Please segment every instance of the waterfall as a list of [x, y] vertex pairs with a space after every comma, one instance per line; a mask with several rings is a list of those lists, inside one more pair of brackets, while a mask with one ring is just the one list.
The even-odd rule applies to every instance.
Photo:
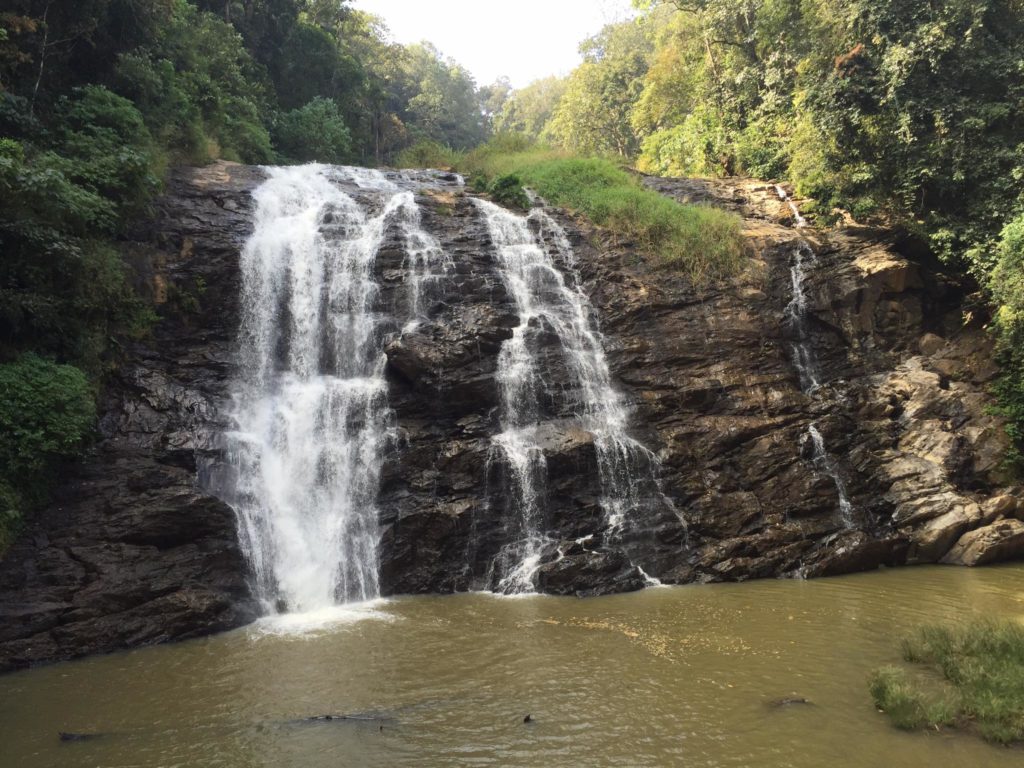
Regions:
[[[543, 528], [546, 464], [538, 432], [544, 421], [538, 394], [543, 386], [538, 352], [544, 333], [554, 334], [574, 387], [568, 404], [579, 427], [593, 435], [600, 477], [601, 502], [611, 540], [621, 533], [629, 511], [639, 502], [640, 482], [650, 478], [654, 455], [627, 434], [628, 412], [621, 394], [613, 387], [607, 360], [591, 317], [593, 311], [574, 274], [575, 255], [562, 228], [541, 209], [536, 208], [527, 216], [518, 215], [485, 200], [476, 200], [493, 242], [499, 272], [516, 309], [519, 323], [499, 352], [498, 376], [501, 398], [501, 433], [494, 438], [510, 469], [521, 537], [498, 556], [500, 579], [497, 589], [507, 593], [530, 592], [547, 538]], [[554, 251], [572, 276], [569, 283], [550, 254]]]
[[[785, 309], [785, 316], [793, 337], [790, 348], [794, 365], [797, 370], [802, 391], [809, 395], [815, 394], [821, 385], [821, 375], [811, 341], [807, 318], [806, 296], [804, 288], [806, 277], [806, 264], [814, 261], [815, 253], [809, 243], [802, 239], [797, 242], [791, 255], [790, 264], [791, 298]], [[813, 422], [808, 427], [806, 438], [811, 442], [813, 464], [833, 481], [838, 495], [840, 515], [847, 529], [853, 525], [852, 513], [853, 507], [838, 467], [827, 451], [824, 438]], [[794, 215], [794, 221], [797, 228], [807, 227], [807, 223], [781, 186], [775, 185], [775, 192], [781, 200], [787, 203]]]
[[807, 221], [801, 214], [797, 206], [785, 191], [780, 185], [775, 185], [774, 189], [780, 200], [786, 203], [793, 215], [794, 225], [798, 228], [803, 228], [807, 226]]
[[821, 385], [817, 361], [811, 342], [807, 320], [806, 299], [804, 288], [806, 263], [814, 259], [814, 252], [805, 241], [799, 241], [793, 250], [790, 263], [791, 299], [785, 309], [786, 319], [791, 328], [794, 339], [790, 346], [792, 357], [800, 379], [801, 389], [805, 392], [812, 393]]
[[[384, 337], [402, 327], [402, 319], [380, 311], [373, 266], [389, 226], [398, 226], [405, 240], [410, 276], [408, 306], [401, 310], [410, 323], [419, 318], [422, 288], [447, 270], [447, 260], [439, 246], [421, 227], [415, 198], [375, 170], [310, 166], [268, 169], [269, 178], [255, 191], [255, 228], [242, 253], [242, 320], [239, 338], [240, 373], [233, 392], [235, 429], [226, 436], [234, 467], [233, 486], [226, 495], [238, 515], [241, 543], [252, 567], [256, 592], [268, 612], [308, 612], [378, 597], [378, 511], [376, 505], [383, 449], [391, 437], [393, 418], [386, 399]], [[353, 184], [381, 207], [361, 205], [340, 187], [341, 182]]]
[[850, 528], [853, 524], [852, 515], [853, 508], [844, 482], [834, 461], [826, 450], [824, 439], [814, 423], [808, 426], [808, 433], [812, 446], [812, 461], [834, 481], [839, 500], [840, 513], [845, 526]]

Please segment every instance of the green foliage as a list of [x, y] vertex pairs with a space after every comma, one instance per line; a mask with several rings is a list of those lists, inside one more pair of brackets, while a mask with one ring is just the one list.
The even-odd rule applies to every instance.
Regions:
[[1024, 377], [1024, 215], [1020, 215], [1004, 227], [996, 252], [996, 260], [989, 286], [997, 306], [993, 325], [998, 336], [997, 352], [1003, 367], [1003, 373], [996, 386], [1002, 415], [1007, 418], [1009, 433], [1014, 442], [1015, 450], [1010, 461], [1019, 464], [1024, 460]]
[[496, 133], [519, 133], [533, 140], [548, 138], [546, 130], [566, 90], [566, 82], [563, 78], [549, 77], [537, 81], [508, 95], [500, 111], [495, 118], [493, 126]]
[[647, 23], [648, 16], [637, 20], [609, 26], [581, 47], [586, 59], [567, 79], [564, 90], [547, 131], [553, 139], [567, 149], [582, 154], [613, 154], [623, 157], [631, 157], [639, 147], [630, 122], [631, 108], [639, 97], [652, 50], [651, 25]]
[[395, 159], [396, 166], [400, 168], [428, 168], [445, 170], [454, 168], [460, 163], [464, 153], [430, 140], [421, 140], [401, 151]]
[[92, 389], [84, 373], [73, 366], [56, 364], [29, 353], [10, 363], [0, 365], [0, 456], [0, 547], [4, 546], [17, 524], [25, 504], [44, 495], [41, 486], [58, 463], [78, 455], [93, 427], [96, 415]]
[[193, 162], [219, 157], [257, 163], [272, 161], [273, 155], [269, 134], [263, 122], [270, 113], [269, 85], [243, 44], [241, 36], [214, 14], [200, 12], [185, 0], [176, 0], [172, 15], [148, 44], [122, 54], [112, 75], [117, 89], [139, 106], [149, 127], [175, 158]]
[[275, 131], [275, 142], [283, 156], [289, 160], [301, 162], [315, 161], [329, 163], [341, 163], [349, 158], [352, 147], [351, 134], [337, 105], [333, 100], [317, 97], [306, 105], [282, 115]]
[[408, 47], [404, 75], [414, 92], [401, 113], [406, 122], [413, 126], [412, 134], [419, 139], [427, 139], [461, 150], [468, 149], [480, 143], [485, 137], [485, 126], [473, 79], [467, 70], [450, 59], [444, 59], [438, 50], [428, 43]]
[[523, 210], [529, 209], [530, 201], [523, 187], [522, 181], [517, 174], [506, 174], [495, 177], [487, 186], [487, 192], [494, 200], [504, 205]]
[[116, 251], [102, 239], [116, 234], [130, 217], [143, 209], [158, 185], [151, 172], [151, 141], [137, 110], [127, 101], [96, 85], [80, 89], [58, 103], [58, 129], [50, 132], [48, 147], [12, 139], [0, 139], [0, 243], [5, 257], [0, 261], [0, 360], [24, 349], [43, 350], [96, 371], [106, 336], [113, 325], [132, 322], [141, 305], [126, 284], [123, 265]]
[[151, 170], [154, 161], [152, 141], [140, 113], [130, 101], [100, 86], [86, 86], [75, 90], [70, 98], [62, 98], [58, 104], [59, 137], [54, 148], [66, 161], [58, 164], [69, 181], [114, 203], [119, 226], [138, 214], [160, 185]]
[[28, 352], [14, 362], [0, 365], [0, 431], [10, 438], [0, 446], [0, 462], [8, 479], [22, 474], [37, 475], [54, 461], [71, 457], [77, 454], [95, 419], [95, 406], [90, 385], [84, 373], [73, 366], [56, 364]]
[[[636, 178], [609, 160], [594, 158], [579, 158], [540, 146], [518, 151], [506, 151], [502, 145], [511, 143], [506, 139], [493, 145], [486, 145], [468, 155], [463, 167], [477, 176], [489, 180], [504, 177], [509, 188], [514, 187], [513, 178], [534, 190], [550, 203], [565, 206], [585, 214], [593, 221], [635, 242], [641, 252], [658, 265], [683, 272], [696, 282], [701, 283], [735, 274], [744, 263], [740, 224], [737, 217], [719, 210], [702, 206], [685, 206], [642, 187]], [[488, 190], [494, 182], [488, 181]]]
[[876, 706], [887, 713], [898, 727], [908, 729], [953, 725], [974, 728], [986, 739], [1002, 743], [1024, 741], [1024, 627], [1017, 623], [984, 620], [957, 627], [925, 627], [902, 643], [905, 661], [939, 672], [947, 683], [938, 688], [926, 675], [912, 679], [904, 669], [884, 667], [872, 676], [869, 685]]
[[280, 102], [283, 107], [293, 109], [309, 103], [318, 97], [337, 99], [351, 93], [359, 86], [362, 74], [356, 61], [346, 54], [340, 45], [341, 41], [328, 30], [301, 20], [292, 27], [283, 44], [275, 77]]

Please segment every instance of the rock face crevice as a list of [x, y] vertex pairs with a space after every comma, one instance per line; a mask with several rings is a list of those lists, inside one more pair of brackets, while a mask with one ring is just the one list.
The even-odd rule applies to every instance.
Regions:
[[[570, 411], [572, 380], [552, 336], [540, 354], [546, 391], [540, 402], [547, 420], [537, 435], [547, 463], [543, 526], [550, 538], [537, 574], [537, 588], [556, 594], [593, 594], [642, 588], [645, 582], [636, 566], [668, 583], [836, 574], [888, 565], [933, 562], [983, 563], [1021, 555], [1024, 545], [1015, 517], [1024, 515], [1019, 489], [1007, 488], [999, 466], [1007, 446], [1002, 423], [988, 413], [987, 387], [996, 373], [984, 329], [963, 319], [964, 287], [899, 253], [883, 232], [851, 227], [822, 233], [795, 229], [773, 187], [753, 181], [647, 180], [648, 185], [677, 199], [733, 209], [743, 216], [750, 258], [741, 276], [703, 288], [640, 258], [628, 244], [608, 242], [603, 233], [553, 210], [575, 248], [574, 270], [593, 306], [615, 384], [631, 408], [631, 435], [654, 452], [665, 504], [638, 516], [624, 538], [610, 538], [601, 506], [595, 441]], [[221, 164], [175, 172], [154, 218], [124, 249], [162, 318], [149, 340], [127, 344], [102, 400], [101, 441], [0, 563], [0, 669], [189, 637], [243, 625], [256, 615], [232, 509], [219, 499], [239, 317], [239, 254], [252, 228], [252, 191], [265, 176], [259, 169]], [[394, 177], [414, 188], [423, 226], [451, 257], [452, 269], [426, 296], [422, 323], [393, 332], [386, 342], [388, 399], [396, 430], [385, 454], [380, 491], [380, 586], [385, 595], [494, 588], [493, 562], [516, 529], [507, 467], [492, 439], [500, 432], [498, 352], [520, 321], [499, 274], [487, 225], [470, 197], [451, 174], [408, 173]], [[822, 387], [805, 393], [791, 356], [792, 330], [786, 323], [794, 248], [804, 239], [815, 254], [806, 271], [807, 332], [822, 374]], [[382, 312], [406, 302], [410, 269], [401, 232], [389, 227], [374, 268]], [[851, 526], [839, 514], [838, 476], [852, 501]], [[809, 437], [812, 425], [828, 450], [827, 468]], [[372, 206], [370, 191], [345, 190]]]

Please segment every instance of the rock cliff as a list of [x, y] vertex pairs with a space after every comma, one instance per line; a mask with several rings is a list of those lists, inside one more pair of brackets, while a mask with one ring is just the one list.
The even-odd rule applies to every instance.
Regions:
[[[606, 541], [597, 489], [594, 436], [579, 428], [566, 406], [573, 382], [556, 355], [545, 356], [544, 448], [549, 478], [544, 525], [552, 542], [542, 558], [537, 586], [555, 594], [593, 594], [642, 588], [642, 570], [671, 583], [835, 574], [887, 565], [940, 561], [979, 563], [1016, 556], [1024, 547], [1015, 517], [1024, 515], [1019, 489], [1004, 487], [999, 464], [1007, 446], [1003, 426], [987, 412], [986, 388], [996, 373], [985, 332], [969, 315], [970, 289], [902, 253], [889, 234], [867, 229], [797, 230], [773, 186], [752, 182], [647, 179], [649, 186], [681, 200], [719, 205], [742, 214], [751, 257], [743, 274], [722, 284], [698, 286], [639, 257], [631, 246], [553, 210], [573, 243], [579, 280], [594, 306], [615, 382], [632, 407], [632, 434], [655, 453], [665, 504], [644, 507], [625, 541]], [[259, 169], [222, 164], [175, 172], [155, 217], [125, 249], [162, 316], [151, 340], [125, 346], [104, 397], [100, 443], [0, 564], [0, 670], [78, 655], [189, 637], [244, 624], [255, 614], [232, 510], [217, 498], [239, 313], [238, 255], [251, 228], [251, 191], [263, 178]], [[386, 456], [381, 485], [381, 585], [385, 594], [451, 591], [493, 587], [492, 565], [512, 527], [503, 466], [490, 440], [498, 428], [497, 354], [519, 320], [496, 269], [488, 230], [471, 198], [451, 174], [407, 173], [393, 178], [415, 190], [425, 228], [446, 248], [455, 268], [430, 296], [429, 321], [391, 336], [386, 347], [389, 399], [398, 433]], [[805, 280], [809, 337], [822, 373], [822, 385], [807, 393], [794, 366], [786, 309], [792, 298], [792, 258], [802, 240], [812, 249]], [[408, 266], [399, 232], [388, 231], [376, 264], [382, 310], [400, 302]], [[346, 191], [372, 207], [372, 193], [354, 187]], [[840, 487], [852, 503], [848, 519], [840, 511]], [[811, 432], [817, 434], [828, 453], [817, 452]]]

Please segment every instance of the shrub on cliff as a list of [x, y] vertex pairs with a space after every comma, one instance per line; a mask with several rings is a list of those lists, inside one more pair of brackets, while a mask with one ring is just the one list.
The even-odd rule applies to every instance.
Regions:
[[904, 729], [933, 728], [952, 726], [976, 729], [986, 739], [1001, 743], [1024, 741], [1024, 626], [1014, 622], [978, 621], [961, 627], [925, 627], [903, 642], [903, 654], [906, 661], [940, 673], [944, 681], [940, 683], [931, 675], [914, 676], [898, 667], [885, 667], [875, 672], [868, 684], [876, 706], [890, 716], [896, 726]]
[[94, 425], [96, 414], [93, 390], [83, 372], [74, 366], [57, 364], [30, 353], [10, 363], [0, 364], [0, 549], [4, 546], [11, 532], [17, 525], [21, 511], [45, 495], [45, 485], [53, 470], [60, 462], [78, 456]]

